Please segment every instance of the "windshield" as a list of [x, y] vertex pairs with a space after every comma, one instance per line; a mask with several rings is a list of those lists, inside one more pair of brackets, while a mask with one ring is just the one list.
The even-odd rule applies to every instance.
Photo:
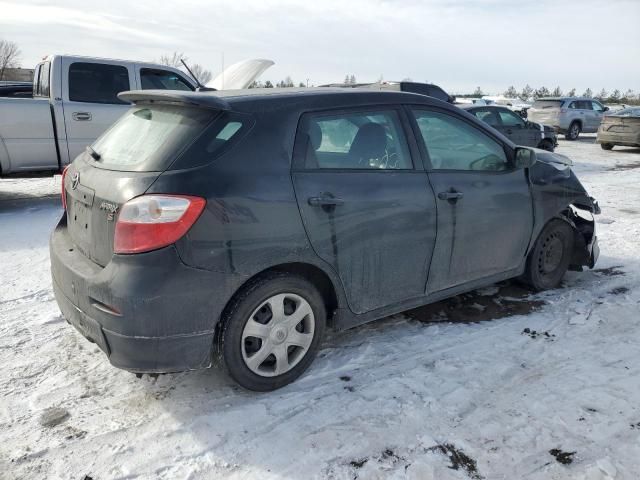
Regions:
[[531, 108], [540, 109], [558, 108], [561, 106], [562, 102], [563, 101], [557, 100], [536, 100]]
[[219, 112], [203, 109], [165, 105], [155, 106], [135, 106], [123, 116], [92, 145], [92, 156], [96, 161], [95, 166], [116, 170], [135, 171], [163, 171], [170, 166], [183, 149], [196, 139], [196, 138]]

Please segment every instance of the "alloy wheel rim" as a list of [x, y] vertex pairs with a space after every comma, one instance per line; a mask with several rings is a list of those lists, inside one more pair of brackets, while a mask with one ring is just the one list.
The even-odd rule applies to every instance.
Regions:
[[242, 333], [241, 348], [242, 356], [246, 366], [254, 373], [263, 377], [272, 377], [284, 374], [291, 370], [304, 358], [310, 347], [314, 337], [315, 323], [313, 311], [309, 303], [301, 296], [291, 293], [281, 293], [270, 297], [262, 302], [248, 318]]

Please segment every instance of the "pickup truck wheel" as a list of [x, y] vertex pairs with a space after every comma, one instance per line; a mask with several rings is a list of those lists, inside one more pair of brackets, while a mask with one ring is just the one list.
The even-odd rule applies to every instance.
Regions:
[[538, 146], [538, 148], [551, 152], [553, 152], [555, 148], [555, 146], [552, 140], [548, 139], [543, 139]]
[[219, 340], [219, 346], [223, 366], [231, 377], [244, 388], [255, 391], [270, 391], [281, 387], [297, 379], [309, 366], [317, 354], [324, 332], [326, 320], [326, 310], [322, 297], [314, 285], [304, 278], [283, 273], [274, 273], [259, 278], [244, 289], [232, 302], [223, 315]]
[[612, 150], [614, 146], [614, 144], [608, 143], [601, 143], [600, 145], [603, 150]]
[[572, 141], [577, 139], [581, 131], [581, 127], [579, 122], [575, 121], [571, 123], [571, 124], [565, 135], [565, 138]]
[[524, 276], [524, 280], [535, 290], [540, 291], [557, 287], [568, 268], [572, 256], [574, 240], [574, 229], [566, 222], [559, 219], [553, 219], [543, 229], [529, 255]]

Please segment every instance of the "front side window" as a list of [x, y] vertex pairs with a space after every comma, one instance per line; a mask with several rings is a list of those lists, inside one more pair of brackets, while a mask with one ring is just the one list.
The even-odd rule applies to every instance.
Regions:
[[499, 114], [501, 121], [503, 126], [508, 127], [523, 127], [524, 123], [521, 117], [514, 113], [510, 111], [506, 110], [499, 110], [498, 114]]
[[577, 106], [576, 109], [587, 110], [591, 110], [591, 102], [589, 101], [578, 101], [576, 102]]
[[407, 144], [397, 111], [357, 112], [334, 114], [309, 114], [302, 123], [301, 142], [304, 146], [304, 167], [312, 169], [320, 168], [355, 169], [412, 169], [412, 164]]
[[414, 115], [427, 150], [433, 170], [489, 171], [503, 171], [508, 169], [508, 161], [502, 144], [498, 142], [480, 130], [451, 115], [433, 111], [421, 110], [414, 110]]
[[129, 74], [126, 67], [119, 65], [79, 62], [75, 62], [70, 65], [69, 70], [69, 99], [73, 101], [90, 103], [109, 104], [128, 104], [120, 99], [116, 96], [119, 92], [130, 90]]
[[186, 80], [176, 73], [170, 71], [158, 69], [143, 68], [140, 70], [141, 86], [143, 90], [153, 89], [172, 90], [193, 91], [193, 88]]
[[593, 101], [591, 102], [593, 110], [597, 112], [602, 112], [604, 111], [604, 107], [599, 103], [595, 101]]

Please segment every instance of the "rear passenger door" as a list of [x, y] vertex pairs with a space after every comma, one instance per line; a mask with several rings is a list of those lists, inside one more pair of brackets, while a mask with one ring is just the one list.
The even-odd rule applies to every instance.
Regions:
[[315, 252], [337, 272], [343, 284], [351, 310], [362, 313], [424, 295], [427, 275], [436, 237], [436, 216], [434, 196], [423, 168], [414, 168], [413, 158], [418, 154], [415, 145], [407, 142], [407, 118], [402, 110], [385, 106], [373, 109], [358, 109], [305, 114], [301, 120], [297, 134], [292, 175], [299, 208], [308, 237]]
[[604, 107], [599, 102], [595, 101], [590, 101], [591, 110], [590, 119], [591, 121], [589, 127], [589, 132], [596, 132], [601, 122], [604, 115]]
[[63, 104], [64, 118], [67, 136], [68, 154], [71, 161], [108, 128], [129, 108], [130, 104], [117, 98], [117, 93], [135, 88], [134, 71], [132, 65], [111, 61], [102, 61], [98, 62], [84, 59], [65, 58], [63, 62], [62, 78], [62, 84], [68, 86], [63, 91]]

